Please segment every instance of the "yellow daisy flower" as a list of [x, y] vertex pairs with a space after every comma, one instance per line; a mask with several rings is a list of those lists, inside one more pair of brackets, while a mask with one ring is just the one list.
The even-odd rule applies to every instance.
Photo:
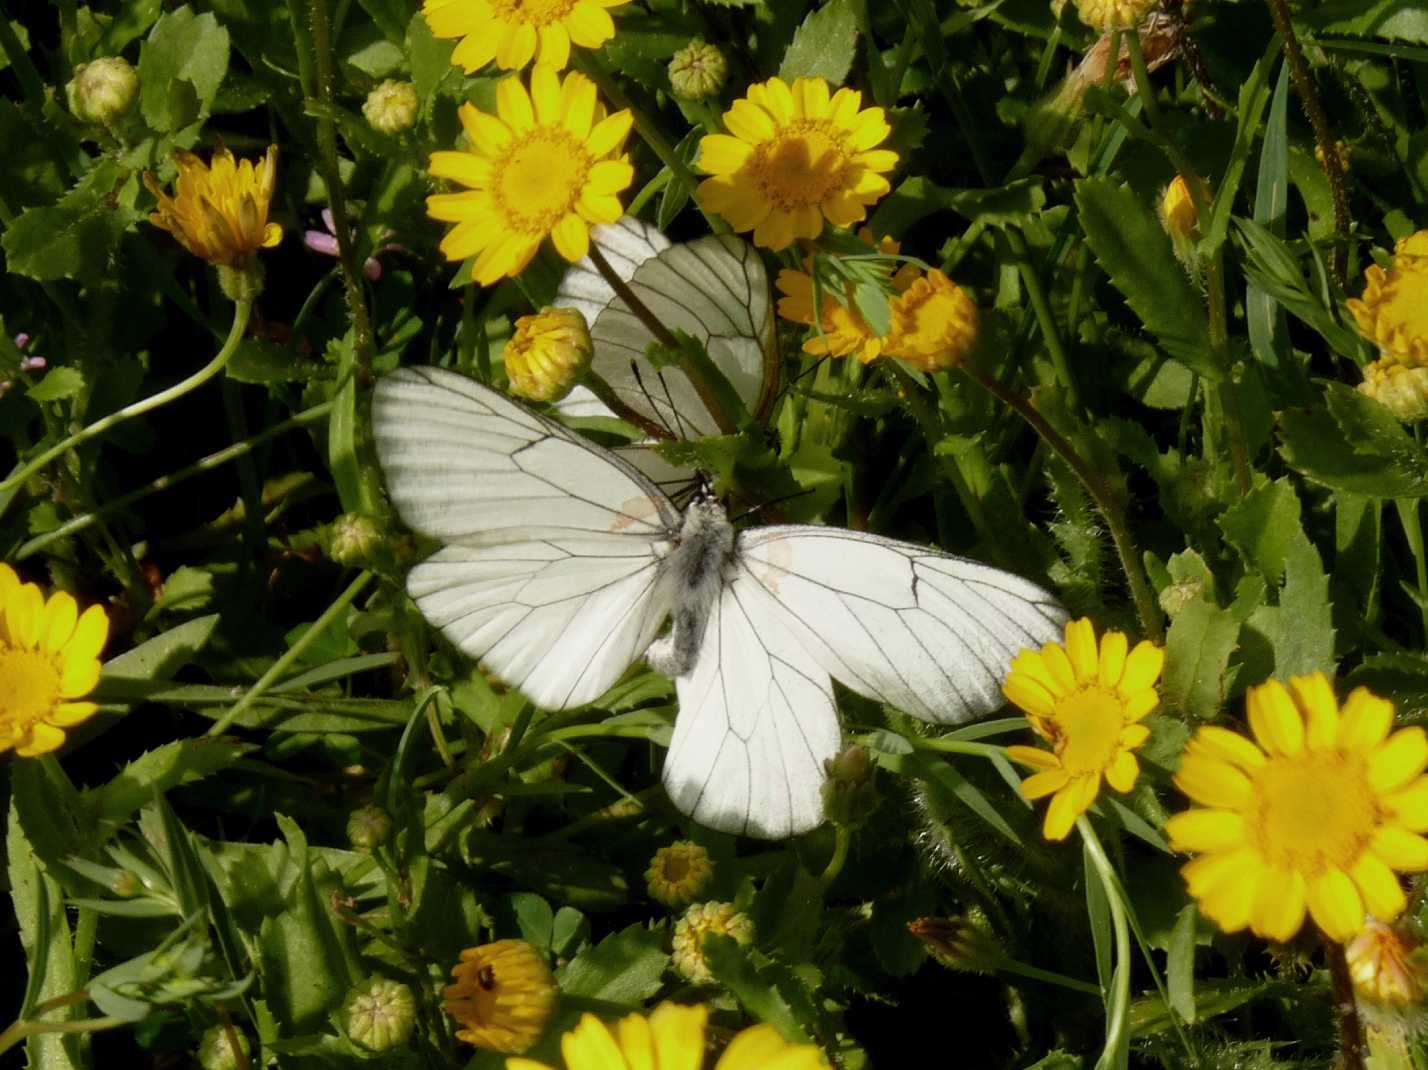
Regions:
[[504, 1053], [518, 1053], [529, 1049], [541, 1035], [555, 1007], [556, 984], [542, 955], [526, 941], [509, 939], [462, 950], [459, 962], [451, 971], [456, 982], [443, 990], [445, 1011], [461, 1026], [455, 1037], [477, 1047]]
[[504, 70], [520, 70], [533, 61], [559, 71], [568, 64], [572, 43], [588, 49], [598, 49], [615, 35], [615, 27], [607, 9], [621, 7], [629, 0], [423, 0], [423, 14], [434, 37], [462, 39], [452, 53], [451, 61], [473, 74], [494, 60]]
[[66, 729], [88, 718], [98, 709], [94, 702], [79, 701], [97, 684], [101, 668], [98, 656], [107, 639], [109, 622], [104, 610], [96, 604], [80, 614], [75, 599], [65, 592], [56, 592], [46, 601], [37, 585], [21, 583], [13, 569], [0, 563], [0, 752], [11, 750], [26, 758], [53, 751], [64, 743]]
[[977, 337], [979, 317], [976, 305], [964, 291], [939, 270], [933, 269], [911, 284], [906, 291], [891, 302], [892, 329], [884, 344], [884, 353], [905, 360], [928, 372], [942, 371], [962, 363], [970, 353]]
[[712, 877], [714, 868], [712, 860], [704, 847], [692, 841], [677, 841], [657, 850], [645, 875], [648, 892], [652, 898], [668, 907], [679, 907], [691, 902], [702, 893]]
[[[803, 351], [816, 356], [838, 356], [855, 355], [862, 363], [869, 363], [882, 354], [885, 338], [876, 334], [858, 311], [850, 282], [841, 301], [825, 288], [820, 291], [818, 323], [821, 331], [812, 333], [802, 346]], [[808, 271], [782, 269], [776, 279], [776, 287], [782, 295], [778, 300], [777, 311], [780, 316], [793, 322], [811, 325], [815, 323], [813, 278]], [[888, 279], [891, 288], [898, 293], [905, 291], [919, 275], [915, 265], [903, 263]], [[888, 236], [875, 243], [880, 252], [892, 256], [900, 253], [900, 243]], [[871, 232], [865, 227], [858, 236], [870, 244], [874, 244]]]
[[497, 86], [497, 116], [463, 103], [458, 112], [469, 142], [465, 151], [437, 151], [430, 156], [430, 174], [469, 187], [461, 192], [436, 194], [427, 198], [428, 214], [435, 219], [456, 224], [441, 242], [442, 253], [453, 261], [475, 256], [474, 278], [484, 286], [523, 270], [548, 235], [560, 254], [574, 263], [588, 254], [590, 224], [616, 222], [623, 210], [617, 195], [631, 184], [634, 172], [621, 150], [633, 122], [628, 109], [607, 116], [590, 79], [572, 71], [562, 81], [551, 68], [540, 66], [533, 70], [529, 94], [518, 78], [506, 78]]
[[1202, 806], [1171, 817], [1165, 827], [1173, 849], [1200, 854], [1182, 869], [1191, 895], [1198, 900], [1203, 913], [1228, 933], [1247, 928], [1268, 939], [1286, 942], [1300, 930], [1307, 912], [1330, 939], [1343, 942], [1363, 927], [1366, 912], [1387, 923], [1404, 909], [1405, 899], [1396, 873], [1428, 870], [1428, 797], [1428, 737], [1419, 726], [1391, 733], [1394, 705], [1362, 688], [1351, 693], [1341, 709], [1327, 677], [1317, 673], [1291, 679], [1289, 689], [1274, 679], [1249, 690], [1245, 704], [1254, 741], [1220, 726], [1203, 726], [1187, 746], [1174, 781], [1180, 790]]
[[891, 132], [882, 107], [861, 109], [861, 93], [845, 87], [830, 95], [828, 83], [820, 78], [798, 78], [791, 87], [777, 77], [755, 85], [722, 116], [729, 133], [702, 137], [697, 165], [711, 177], [700, 184], [697, 194], [701, 204], [725, 217], [737, 232], [753, 231], [753, 243], [776, 251], [788, 247], [795, 238], [815, 239], [826, 222], [847, 227], [865, 218], [867, 207], [891, 190], [884, 173], [892, 170], [899, 159], [894, 151], [876, 148]]
[[1420, 231], [1400, 241], [1396, 246], [1394, 261], [1389, 271], [1373, 264], [1366, 269], [1366, 286], [1360, 298], [1347, 300], [1347, 306], [1364, 336], [1379, 347], [1382, 360], [1414, 365], [1428, 365], [1428, 231]]
[[[562, 1054], [566, 1070], [699, 1070], [705, 1063], [708, 1010], [703, 1006], [683, 1006], [664, 1002], [648, 1016], [633, 1013], [616, 1023], [613, 1029], [588, 1013], [562, 1039]], [[748, 1027], [736, 1035], [715, 1064], [714, 1070], [820, 1070], [828, 1065], [816, 1046], [789, 1043], [769, 1024]], [[508, 1058], [505, 1070], [556, 1070], [546, 1064], [523, 1058]]]
[[238, 162], [227, 148], [214, 153], [209, 166], [191, 152], [181, 150], [174, 155], [178, 170], [173, 197], [164, 191], [152, 173], [144, 173], [144, 183], [159, 201], [149, 220], [152, 224], [170, 232], [189, 252], [216, 265], [242, 268], [258, 249], [275, 247], [282, 239], [282, 227], [267, 219], [276, 181], [277, 146], [269, 146], [265, 157], [255, 165], [250, 159]]
[[1039, 651], [1026, 649], [1015, 657], [1002, 690], [1009, 701], [1025, 712], [1034, 730], [1052, 745], [1052, 751], [1024, 746], [1007, 747], [1008, 757], [1037, 771], [1020, 785], [1023, 796], [1032, 800], [1052, 795], [1042, 830], [1047, 840], [1061, 840], [1096, 799], [1103, 779], [1118, 792], [1128, 792], [1138, 778], [1139, 764], [1133, 752], [1148, 739], [1149, 731], [1141, 722], [1160, 702], [1155, 687], [1164, 663], [1164, 649], [1144, 640], [1131, 651], [1125, 634], [1110, 630], [1097, 642], [1094, 627], [1088, 618], [1067, 622], [1064, 644], [1047, 643]]

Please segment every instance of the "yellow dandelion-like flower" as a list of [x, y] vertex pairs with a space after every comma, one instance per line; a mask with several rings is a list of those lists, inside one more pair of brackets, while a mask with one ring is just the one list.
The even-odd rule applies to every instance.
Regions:
[[708, 902], [691, 906], [674, 926], [672, 963], [679, 973], [695, 984], [708, 984], [714, 979], [705, 959], [702, 944], [705, 937], [712, 934], [727, 936], [744, 946], [751, 944], [755, 936], [752, 921], [731, 904], [723, 902]]
[[270, 146], [263, 160], [255, 164], [249, 160], [237, 161], [227, 148], [214, 153], [209, 166], [191, 152], [180, 150], [175, 156], [178, 172], [172, 197], [162, 189], [153, 173], [144, 172], [144, 183], [159, 201], [148, 221], [171, 233], [189, 252], [216, 265], [238, 268], [244, 266], [259, 249], [275, 247], [282, 239], [282, 226], [267, 220], [276, 181], [277, 146]]
[[[818, 323], [819, 329], [802, 344], [803, 351], [812, 355], [846, 356], [851, 354], [867, 364], [882, 354], [886, 339], [876, 333], [861, 315], [854, 299], [854, 288], [850, 282], [841, 300], [824, 288], [820, 293]], [[776, 286], [781, 294], [777, 307], [779, 315], [793, 322], [811, 325], [815, 324], [814, 305], [814, 281], [808, 271], [782, 269], [776, 279]], [[903, 263], [889, 278], [889, 285], [898, 293], [905, 291], [919, 275], [915, 265]], [[900, 252], [900, 243], [888, 236], [875, 243], [880, 252], [893, 257]], [[859, 237], [873, 245], [872, 233], [866, 227], [859, 232]]]
[[964, 291], [939, 270], [933, 269], [917, 280], [891, 302], [892, 329], [884, 344], [884, 353], [907, 361], [929, 372], [941, 371], [955, 366], [966, 359], [976, 341], [979, 319], [977, 306]]
[[552, 402], [564, 397], [583, 377], [591, 363], [593, 348], [584, 316], [577, 309], [551, 307], [535, 315], [519, 317], [514, 334], [504, 349], [504, 362], [513, 393], [535, 401]]
[[616, 34], [614, 23], [607, 9], [621, 7], [629, 0], [424, 0], [423, 13], [433, 35], [439, 38], [462, 38], [451, 55], [451, 62], [474, 74], [494, 59], [501, 69], [520, 70], [533, 61], [557, 71], [567, 66], [572, 43], [588, 49], [600, 48]]
[[1074, 0], [1077, 11], [1082, 21], [1093, 29], [1106, 33], [1138, 27], [1154, 7], [1158, 4], [1159, 0]]
[[1398, 242], [1393, 263], [1389, 272], [1374, 264], [1366, 269], [1366, 286], [1359, 299], [1349, 299], [1347, 306], [1363, 335], [1379, 347], [1382, 360], [1407, 364], [1428, 365], [1428, 231], [1420, 231]]
[[532, 73], [529, 94], [518, 78], [505, 78], [497, 86], [497, 115], [491, 115], [465, 103], [458, 111], [469, 142], [465, 151], [439, 151], [431, 154], [429, 172], [435, 177], [449, 179], [469, 189], [427, 197], [428, 215], [438, 220], [456, 224], [441, 242], [441, 251], [451, 261], [476, 256], [474, 278], [484, 286], [523, 270], [548, 235], [559, 253], [572, 263], [588, 255], [590, 224], [615, 222], [623, 212], [618, 195], [633, 181], [633, 168], [620, 152], [633, 122], [628, 109], [607, 116], [591, 81], [579, 73], [568, 73], [562, 81], [550, 67], [537, 67]]
[[539, 1037], [554, 1010], [556, 990], [550, 970], [539, 952], [526, 941], [507, 939], [461, 951], [459, 963], [451, 970], [456, 982], [443, 990], [445, 1011], [462, 1027], [455, 1033], [458, 1039], [480, 1048], [507, 1053], [519, 1053], [531, 1047]]
[[1406, 1006], [1423, 1000], [1425, 976], [1422, 947], [1410, 940], [1395, 927], [1370, 919], [1344, 950], [1355, 991], [1362, 997], [1391, 1006]]
[[[561, 1040], [565, 1070], [697, 1070], [705, 1063], [708, 1010], [703, 1006], [684, 1006], [664, 1002], [648, 1016], [633, 1013], [615, 1024], [613, 1029], [588, 1013]], [[771, 1025], [750, 1026], [736, 1035], [715, 1064], [714, 1070], [820, 1070], [828, 1065], [817, 1047], [793, 1044], [783, 1039]], [[555, 1070], [549, 1065], [523, 1058], [509, 1058], [505, 1070]]]
[[713, 874], [713, 863], [705, 847], [691, 841], [678, 841], [656, 851], [651, 863], [645, 874], [648, 892], [652, 898], [668, 907], [680, 907], [693, 901], [703, 892]]
[[701, 204], [725, 217], [737, 232], [753, 231], [753, 243], [776, 251], [788, 247], [795, 238], [816, 238], [826, 222], [847, 227], [866, 218], [866, 209], [892, 188], [883, 173], [893, 170], [899, 158], [893, 150], [876, 148], [891, 132], [882, 107], [861, 109], [861, 93], [844, 87], [833, 94], [823, 78], [798, 78], [791, 86], [776, 77], [755, 85], [722, 116], [728, 133], [702, 137], [697, 165], [711, 177], [700, 183], [697, 194]]
[[12, 750], [22, 756], [37, 756], [57, 749], [65, 740], [64, 729], [80, 723], [96, 712], [97, 704], [80, 700], [94, 688], [102, 669], [98, 658], [107, 638], [109, 622], [103, 608], [93, 605], [80, 614], [75, 599], [65, 592], [56, 592], [46, 601], [37, 585], [21, 583], [13, 569], [0, 563], [0, 752]]
[[1285, 942], [1299, 932], [1307, 912], [1330, 939], [1343, 942], [1363, 927], [1366, 913], [1389, 922], [1405, 908], [1405, 898], [1396, 873], [1428, 870], [1428, 797], [1428, 737], [1419, 726], [1391, 733], [1394, 705], [1362, 688], [1349, 695], [1341, 710], [1328, 678], [1317, 673], [1291, 679], [1288, 688], [1274, 679], [1247, 692], [1247, 714], [1254, 741], [1220, 726], [1202, 726], [1187, 746], [1174, 781], [1200, 807], [1172, 816], [1164, 827], [1174, 849], [1199, 854], [1181, 870], [1203, 913], [1227, 933], [1247, 928], [1268, 939]]
[[1387, 407], [1398, 419], [1406, 423], [1415, 423], [1428, 418], [1428, 366], [1406, 365], [1389, 360], [1378, 360], [1363, 367], [1364, 381], [1358, 385], [1357, 390]]
[[1026, 713], [1035, 731], [1052, 745], [1052, 751], [1022, 746], [1008, 747], [1008, 757], [1038, 771], [1024, 781], [1020, 791], [1029, 800], [1052, 795], [1042, 830], [1049, 841], [1065, 839], [1077, 819], [1096, 799], [1103, 779], [1118, 792], [1128, 792], [1138, 778], [1139, 764], [1133, 752], [1149, 737], [1149, 730], [1140, 722], [1159, 705], [1155, 687], [1164, 663], [1164, 649], [1144, 640], [1132, 650], [1124, 633], [1109, 631], [1097, 642], [1094, 627], [1087, 618], [1067, 622], [1064, 643], [1047, 643], [1039, 651], [1026, 649], [1014, 658], [1002, 691], [1009, 700]]

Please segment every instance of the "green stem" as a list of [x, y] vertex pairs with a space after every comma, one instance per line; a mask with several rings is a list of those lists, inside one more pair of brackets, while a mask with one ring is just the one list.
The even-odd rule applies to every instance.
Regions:
[[285, 651], [250, 689], [207, 730], [206, 735], [215, 736], [223, 734], [243, 712], [275, 684], [314, 642], [322, 636], [333, 622], [355, 599], [375, 576], [369, 571], [363, 571], [303, 634]]
[[17, 486], [57, 457], [124, 422], [152, 411], [193, 391], [221, 372], [235, 351], [245, 332], [251, 310], [251, 301], [241, 300], [235, 303], [233, 322], [226, 340], [216, 356], [196, 373], [167, 389], [132, 404], [96, 421], [45, 451], [0, 483], [0, 494]]
[[71, 1034], [96, 1032], [131, 1024], [123, 1018], [115, 1017], [103, 1017], [85, 1020], [54, 1022], [20, 1021], [14, 1022], [0, 1034], [0, 1055], [32, 1036], [49, 1033]]
[[1102, 996], [1102, 991], [1099, 985], [1051, 971], [1044, 970], [1011, 958], [1004, 958], [997, 961], [995, 965], [997, 972], [1010, 973], [1033, 980], [1054, 985], [1093, 996]]
[[1106, 523], [1116, 548], [1146, 637], [1159, 644], [1163, 638], [1163, 618], [1148, 581], [1126, 518], [1122, 497], [1081, 456], [1072, 445], [1053, 428], [1025, 397], [1015, 393], [969, 362], [962, 365], [963, 371], [1006, 405], [1018, 413], [1073, 470], [1086, 488]]
[[1424, 631], [1425, 641], [1428, 641], [1428, 601], [1423, 600], [1428, 597], [1428, 561], [1419, 511], [1419, 501], [1415, 499], [1396, 499], [1394, 503], [1414, 560], [1420, 610]]
[[1339, 1070], [1365, 1070], [1366, 1045], [1362, 1022], [1358, 1014], [1353, 982], [1342, 945], [1325, 937], [1324, 944], [1330, 974], [1332, 995], [1339, 1028], [1340, 1060], [1338, 1064]]
[[1086, 850], [1100, 879], [1111, 913], [1116, 953], [1116, 964], [1112, 975], [1110, 992], [1103, 994], [1107, 1009], [1106, 1039], [1102, 1055], [1096, 1065], [1097, 1070], [1108, 1070], [1112, 1067], [1124, 1065], [1124, 1059], [1119, 1056], [1129, 1042], [1126, 1033], [1129, 1015], [1132, 951], [1125, 907], [1121, 897], [1121, 886], [1108, 857], [1088, 819], [1083, 814], [1076, 823]]
[[1014, 228], [1008, 228], [1005, 233], [1016, 262], [1020, 276], [1057, 375], [1066, 391], [1068, 404], [1073, 408], [1079, 407], [1079, 396], [1068, 353], [1060, 334], [1042, 280], [1030, 258], [1029, 248], [1021, 231]]
[[840, 825], [835, 828], [835, 841], [833, 854], [818, 881], [821, 889], [826, 891], [837, 877], [843, 868], [848, 857], [852, 836], [851, 830]]
[[52, 531], [37, 536], [22, 544], [13, 555], [15, 560], [23, 560], [55, 542], [85, 530], [103, 518], [120, 511], [149, 496], [172, 488], [194, 477], [247, 454], [266, 441], [293, 429], [324, 418], [331, 411], [332, 403], [326, 402], [302, 412], [245, 441], [233, 444], [171, 474], [159, 477], [139, 489], [108, 502], [96, 510], [73, 518]]
[[87, 985], [90, 978], [98, 925], [98, 912], [91, 907], [81, 906], [78, 910], [75, 933], [73, 942], [74, 950], [75, 982], [81, 986]]

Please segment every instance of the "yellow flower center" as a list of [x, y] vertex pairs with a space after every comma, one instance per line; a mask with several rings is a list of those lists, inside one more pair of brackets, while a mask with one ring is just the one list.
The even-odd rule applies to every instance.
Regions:
[[496, 179], [492, 186], [493, 196], [510, 229], [527, 236], [542, 238], [574, 207], [584, 187], [592, 162], [585, 145], [571, 134], [557, 127], [537, 127], [516, 140], [495, 165]]
[[1104, 772], [1115, 758], [1119, 748], [1120, 735], [1125, 725], [1123, 704], [1119, 694], [1096, 685], [1090, 685], [1068, 695], [1057, 702], [1051, 727], [1057, 736], [1056, 749], [1064, 769], [1073, 776]]
[[843, 138], [828, 121], [802, 119], [788, 124], [780, 135], [756, 147], [749, 170], [764, 196], [782, 211], [819, 204], [831, 193], [842, 187], [849, 160]]
[[61, 700], [61, 680], [60, 667], [54, 659], [37, 650], [0, 645], [0, 724], [23, 727], [38, 723], [51, 714]]
[[492, 11], [496, 18], [509, 24], [526, 24], [539, 27], [558, 22], [570, 14], [577, 0], [488, 0]]
[[1253, 779], [1253, 801], [1246, 816], [1251, 840], [1270, 867], [1301, 873], [1309, 880], [1334, 867], [1345, 871], [1362, 855], [1381, 819], [1364, 762], [1357, 756], [1332, 751], [1302, 753], [1292, 758], [1274, 757], [1259, 770]]
[[690, 874], [690, 862], [687, 856], [680, 854], [667, 855], [662, 862], [663, 878], [671, 884], [677, 884], [687, 878]]

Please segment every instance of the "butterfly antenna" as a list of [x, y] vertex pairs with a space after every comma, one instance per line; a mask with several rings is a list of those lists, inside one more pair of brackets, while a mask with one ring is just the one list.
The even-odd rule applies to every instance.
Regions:
[[744, 511], [730, 518], [730, 522], [736, 524], [765, 510], [776, 509], [784, 503], [815, 493], [812, 487], [761, 503], [755, 505]]
[[[661, 410], [660, 405], [655, 399], [646, 385], [637, 362], [633, 358], [630, 362], [630, 370], [638, 388], [650, 409], [669, 433], [672, 438], [685, 438], [681, 428], [671, 426]], [[678, 414], [671, 405], [670, 412], [678, 422]]]

